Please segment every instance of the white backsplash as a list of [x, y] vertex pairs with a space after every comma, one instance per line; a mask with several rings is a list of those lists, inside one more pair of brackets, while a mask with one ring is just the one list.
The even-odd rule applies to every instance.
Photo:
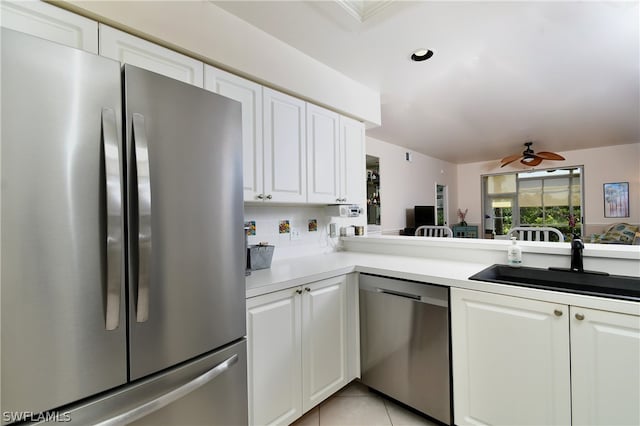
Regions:
[[[338, 235], [340, 227], [352, 225], [366, 225], [366, 214], [355, 218], [335, 217], [329, 216], [325, 206], [290, 206], [262, 205], [244, 205], [244, 221], [255, 221], [256, 229], [256, 236], [249, 236], [248, 241], [249, 245], [265, 242], [275, 246], [273, 261], [278, 261], [286, 259], [332, 252], [340, 249], [340, 238], [329, 238], [329, 223], [336, 223]], [[291, 239], [291, 233], [279, 234], [280, 221], [289, 220], [290, 231], [295, 230], [299, 231], [299, 239]], [[317, 220], [317, 231], [309, 232], [309, 222], [312, 218]]]

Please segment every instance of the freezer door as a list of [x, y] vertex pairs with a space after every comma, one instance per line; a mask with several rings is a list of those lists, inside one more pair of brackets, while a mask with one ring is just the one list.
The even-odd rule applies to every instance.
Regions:
[[[241, 339], [233, 344], [214, 352], [200, 357], [188, 363], [141, 380], [132, 385], [123, 387], [118, 390], [57, 412], [58, 420], [63, 419], [71, 426], [79, 425], [116, 426], [126, 425], [139, 426], [245, 426], [248, 422], [247, 406], [246, 355], [246, 339]], [[36, 423], [41, 424], [60, 425], [54, 421]]]
[[121, 109], [120, 67], [117, 62], [19, 33], [2, 29], [1, 160], [1, 348], [3, 424], [21, 412], [41, 412], [126, 383], [126, 340], [121, 183], [120, 179]]
[[243, 228], [241, 106], [238, 102], [169, 78], [125, 64], [124, 70], [125, 88], [129, 210], [129, 297], [130, 379], [136, 379], [222, 346], [245, 335], [244, 234]]

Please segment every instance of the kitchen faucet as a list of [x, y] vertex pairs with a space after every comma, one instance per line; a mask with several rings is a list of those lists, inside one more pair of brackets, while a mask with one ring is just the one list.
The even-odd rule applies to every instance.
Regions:
[[577, 234], [573, 234], [573, 239], [571, 243], [571, 265], [570, 269], [574, 272], [584, 272], [583, 263], [583, 255], [584, 243]]

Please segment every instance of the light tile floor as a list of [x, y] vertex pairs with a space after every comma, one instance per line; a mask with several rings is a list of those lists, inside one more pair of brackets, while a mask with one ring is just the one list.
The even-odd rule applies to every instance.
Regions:
[[381, 425], [404, 426], [437, 426], [437, 424], [403, 407], [381, 395], [372, 392], [365, 386], [358, 382], [354, 381], [296, 421], [292, 426], [366, 426]]

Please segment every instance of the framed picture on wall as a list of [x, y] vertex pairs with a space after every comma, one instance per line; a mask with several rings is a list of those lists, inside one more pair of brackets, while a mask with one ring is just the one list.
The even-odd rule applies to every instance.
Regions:
[[609, 218], [620, 218], [629, 217], [629, 182], [619, 182], [617, 183], [605, 183], [603, 188], [604, 208], [604, 217]]

